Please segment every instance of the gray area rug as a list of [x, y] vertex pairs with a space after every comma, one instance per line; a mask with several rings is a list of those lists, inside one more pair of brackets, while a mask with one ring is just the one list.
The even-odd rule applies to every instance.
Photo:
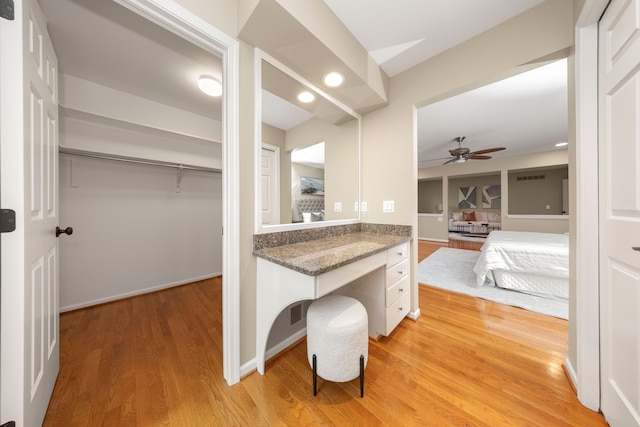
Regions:
[[568, 302], [536, 296], [493, 286], [476, 286], [476, 275], [472, 270], [479, 255], [479, 251], [474, 251], [449, 248], [440, 248], [418, 264], [418, 279], [420, 283], [500, 303], [518, 307], [528, 310], [568, 320]]

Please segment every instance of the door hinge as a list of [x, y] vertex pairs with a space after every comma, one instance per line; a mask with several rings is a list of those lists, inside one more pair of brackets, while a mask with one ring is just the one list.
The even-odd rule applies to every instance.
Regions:
[[4, 18], [8, 20], [14, 20], [14, 1], [12, 0], [0, 0], [0, 17]]
[[12, 232], [16, 229], [16, 224], [15, 211], [8, 209], [0, 209], [0, 233], [5, 233]]

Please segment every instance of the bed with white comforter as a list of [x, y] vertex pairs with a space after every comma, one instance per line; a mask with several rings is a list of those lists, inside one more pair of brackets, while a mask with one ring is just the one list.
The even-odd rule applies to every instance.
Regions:
[[478, 286], [492, 285], [550, 298], [568, 299], [569, 257], [568, 242], [568, 235], [564, 234], [508, 231], [493, 231], [488, 236], [474, 267]]

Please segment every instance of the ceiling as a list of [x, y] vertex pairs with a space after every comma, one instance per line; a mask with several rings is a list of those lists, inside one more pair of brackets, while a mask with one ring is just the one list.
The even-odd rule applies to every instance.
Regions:
[[220, 79], [222, 75], [220, 58], [192, 44], [130, 11], [114, 1], [76, 0], [39, 0], [47, 19], [48, 28], [58, 59], [60, 73], [78, 77], [105, 86], [208, 117], [221, 118], [221, 98], [208, 97], [198, 89], [196, 83], [199, 76], [207, 74]]
[[[60, 72], [92, 81], [96, 83], [209, 117], [221, 119], [221, 99], [205, 96], [196, 87], [197, 76], [205, 74], [221, 77], [220, 58], [141, 18], [113, 1], [75, 0], [40, 0], [59, 61]], [[389, 76], [394, 76], [542, 2], [542, 0], [446, 0], [403, 0], [402, 7], [392, 2], [380, 0], [323, 0]], [[520, 92], [511, 86], [507, 96], [501, 95], [501, 103], [490, 103], [487, 97], [496, 95], [492, 89], [477, 90], [419, 109], [419, 158], [421, 167], [435, 165], [424, 160], [445, 157], [454, 145], [451, 141], [458, 136], [466, 136], [465, 144], [472, 150], [503, 146], [508, 148], [493, 157], [505, 156], [548, 149], [551, 140], [566, 140], [566, 75], [563, 88], [553, 83], [553, 90], [527, 90]], [[545, 77], [539, 76], [537, 83], [543, 83]]]

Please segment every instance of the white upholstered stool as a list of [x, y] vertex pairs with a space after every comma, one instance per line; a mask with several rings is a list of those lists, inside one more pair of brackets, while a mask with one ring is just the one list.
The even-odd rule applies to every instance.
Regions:
[[354, 298], [336, 295], [330, 295], [314, 301], [310, 306], [307, 312], [307, 350], [308, 360], [313, 370], [313, 387], [315, 396], [318, 375], [327, 380], [337, 382], [346, 382], [360, 376], [360, 394], [363, 398], [364, 384], [364, 370], [368, 357], [368, 319], [365, 307]]

